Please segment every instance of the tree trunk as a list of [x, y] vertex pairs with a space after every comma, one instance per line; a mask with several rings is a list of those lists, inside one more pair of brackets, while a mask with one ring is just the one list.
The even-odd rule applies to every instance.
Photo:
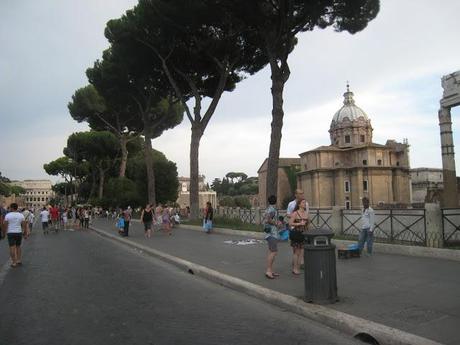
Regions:
[[102, 167], [98, 167], [99, 171], [99, 184], [98, 193], [98, 197], [100, 200], [103, 196], [103, 192], [105, 179], [105, 171]]
[[119, 177], [125, 177], [126, 171], [127, 162], [128, 158], [127, 141], [128, 141], [127, 137], [125, 135], [121, 135], [120, 139], [121, 153], [121, 160], [119, 173]]
[[148, 200], [149, 204], [156, 205], [155, 181], [154, 166], [152, 147], [151, 142], [151, 138], [146, 135], [145, 136], [144, 149], [144, 153], [147, 173], [148, 187]]
[[[284, 67], [279, 67], [275, 62], [271, 62], [271, 73], [272, 85], [271, 89], [273, 106], [272, 111], [271, 134], [271, 139], [270, 143], [267, 169], [266, 190], [266, 195], [267, 199], [271, 195], [277, 196], [278, 178], [278, 168], [280, 149], [282, 134], [283, 119], [284, 115], [283, 106], [283, 92], [285, 83], [289, 77], [282, 73]], [[282, 200], [278, 200], [278, 204], [282, 202]]]
[[199, 179], [198, 181], [199, 173], [199, 147], [202, 134], [201, 126], [199, 125], [192, 124], [192, 130], [190, 152], [190, 219], [199, 219]]
[[95, 197], [94, 196], [96, 192], [97, 186], [96, 179], [96, 172], [92, 167], [91, 169], [92, 181], [91, 188], [90, 192], [89, 199], [93, 197]]

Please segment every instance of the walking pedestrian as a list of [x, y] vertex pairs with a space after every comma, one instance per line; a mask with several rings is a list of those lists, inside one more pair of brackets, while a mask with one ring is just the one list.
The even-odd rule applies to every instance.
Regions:
[[300, 268], [304, 254], [304, 243], [305, 241], [304, 234], [307, 230], [308, 225], [309, 221], [308, 217], [307, 204], [305, 199], [300, 199], [302, 200], [298, 201], [289, 219], [289, 224], [291, 228], [290, 236], [289, 237], [291, 241], [291, 247], [293, 248], [292, 271], [293, 275], [300, 275]]
[[203, 222], [203, 226], [206, 233], [209, 234], [211, 233], [213, 226], [213, 209], [211, 204], [212, 203], [208, 201], [206, 204], [205, 212], [205, 216]]
[[279, 276], [279, 274], [273, 271], [273, 264], [278, 251], [278, 229], [280, 225], [279, 220], [278, 211], [276, 207], [277, 198], [272, 194], [268, 199], [268, 206], [264, 213], [263, 222], [265, 236], [268, 246], [268, 252], [266, 260], [267, 267], [266, 268], [265, 277], [269, 279], [273, 279]]
[[57, 206], [55, 205], [54, 205], [50, 208], [49, 212], [51, 217], [51, 221], [52, 225], [54, 225], [55, 232], [59, 231], [58, 230], [59, 224], [60, 223], [59, 216], [59, 210]]
[[167, 206], [166, 205], [163, 209], [162, 216], [162, 224], [163, 230], [164, 232], [169, 234], [170, 235], [172, 234], [169, 210]]
[[124, 227], [124, 232], [122, 236], [127, 237], [129, 236], [129, 227], [132, 215], [132, 210], [130, 206], [129, 206], [123, 211]]
[[367, 197], [363, 197], [362, 200], [363, 208], [361, 216], [361, 230], [359, 235], [358, 246], [359, 252], [362, 253], [364, 247], [364, 243], [368, 244], [367, 245], [367, 255], [372, 255], [373, 249], [374, 234], [375, 224], [375, 214], [373, 209], [369, 205], [369, 200]]
[[151, 237], [152, 227], [152, 223], [154, 219], [154, 213], [151, 205], [147, 204], [145, 208], [142, 210], [141, 215], [141, 221], [143, 222], [144, 226], [144, 234], [146, 238], [150, 238]]
[[21, 248], [22, 238], [27, 238], [29, 234], [28, 225], [24, 217], [24, 215], [18, 212], [18, 206], [15, 202], [10, 205], [10, 212], [5, 215], [3, 223], [3, 235], [7, 235], [10, 252], [11, 262], [11, 267], [16, 267], [22, 264], [22, 255]]
[[44, 235], [48, 234], [48, 229], [50, 216], [49, 212], [46, 207], [45, 205], [40, 213], [40, 218], [42, 223], [42, 227]]
[[87, 229], [89, 228], [90, 214], [90, 210], [87, 206], [83, 211], [83, 227]]

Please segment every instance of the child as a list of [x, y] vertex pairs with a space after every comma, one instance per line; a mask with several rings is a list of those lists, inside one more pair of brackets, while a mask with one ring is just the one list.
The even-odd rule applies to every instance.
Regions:
[[284, 221], [284, 217], [283, 216], [279, 216], [278, 219], [280, 224], [279, 239], [283, 241], [287, 241], [289, 238], [289, 225], [288, 223]]
[[123, 214], [119, 214], [118, 219], [116, 225], [116, 227], [118, 228], [118, 232], [121, 236], [124, 232], [124, 219], [122, 215]]

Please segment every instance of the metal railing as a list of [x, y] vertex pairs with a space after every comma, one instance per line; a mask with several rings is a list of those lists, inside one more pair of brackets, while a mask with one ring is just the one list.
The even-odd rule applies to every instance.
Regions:
[[[427, 242], [426, 219], [425, 209], [406, 209], [404, 210], [386, 209], [384, 210], [375, 210], [375, 223], [374, 238], [380, 242], [426, 246]], [[361, 210], [343, 210], [343, 221], [342, 232], [345, 237], [357, 238], [360, 231], [359, 223], [361, 216]]]
[[441, 210], [442, 212], [442, 223], [443, 243], [444, 247], [460, 246], [460, 209], [456, 208], [446, 208]]

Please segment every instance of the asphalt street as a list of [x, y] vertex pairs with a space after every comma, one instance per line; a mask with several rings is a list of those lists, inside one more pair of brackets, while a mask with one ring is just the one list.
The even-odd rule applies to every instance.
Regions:
[[37, 231], [24, 244], [23, 266], [14, 269], [5, 264], [6, 241], [0, 242], [0, 268], [0, 345], [121, 344], [267, 344], [358, 344], [360, 343], [334, 330], [248, 296], [212, 283], [157, 260], [138, 251], [102, 238], [90, 231], [67, 231], [46, 236]]
[[[418, 257], [376, 253], [373, 257], [363, 257], [359, 259], [337, 260], [337, 277], [339, 302], [327, 307], [450, 345], [458, 345], [458, 327], [460, 320], [460, 293], [458, 289], [460, 285], [460, 262], [426, 257]], [[269, 280], [264, 277], [266, 255], [267, 251], [265, 242], [253, 245], [241, 245], [227, 244], [226, 240], [235, 241], [249, 238], [241, 235], [206, 234], [201, 231], [189, 230], [186, 225], [174, 229], [172, 237], [156, 231], [151, 239], [144, 239], [142, 225], [134, 221], [131, 226], [129, 241], [155, 249], [261, 286], [303, 299], [304, 289], [303, 277], [293, 276], [290, 270], [292, 254], [288, 243], [279, 243], [279, 252], [273, 268], [282, 275], [276, 280]], [[113, 223], [98, 218], [93, 225], [111, 234], [117, 234]]]

